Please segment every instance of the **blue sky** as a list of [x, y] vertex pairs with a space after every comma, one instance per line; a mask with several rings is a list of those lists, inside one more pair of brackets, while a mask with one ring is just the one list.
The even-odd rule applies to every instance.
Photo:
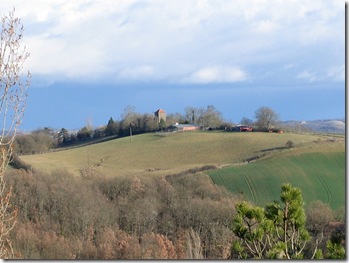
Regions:
[[119, 119], [125, 107], [132, 104], [139, 113], [151, 113], [162, 107], [169, 113], [183, 113], [186, 106], [203, 107], [213, 105], [222, 113], [226, 120], [238, 123], [242, 117], [253, 118], [255, 110], [262, 106], [269, 106], [279, 113], [282, 120], [307, 120], [337, 118], [345, 118], [345, 1], [311, 0], [211, 0], [120, 0], [116, 1], [78, 0], [71, 1], [65, 0], [9, 0], [0, 2], [1, 14], [5, 14], [15, 6], [17, 15], [21, 18], [25, 28], [23, 43], [31, 54], [25, 66], [33, 75], [31, 86], [29, 90], [28, 104], [22, 130], [32, 130], [40, 127], [65, 128], [71, 129], [80, 128], [90, 121], [96, 127], [107, 123], [109, 118]]

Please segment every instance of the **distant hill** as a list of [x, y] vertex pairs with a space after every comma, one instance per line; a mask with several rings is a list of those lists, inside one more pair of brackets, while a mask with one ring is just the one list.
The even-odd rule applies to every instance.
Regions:
[[318, 132], [331, 133], [344, 134], [345, 132], [345, 119], [328, 119], [327, 120], [323, 120], [301, 121], [296, 121], [292, 120], [288, 121], [284, 121], [283, 120], [282, 125], [291, 127], [296, 131], [300, 129], [301, 131], [310, 130], [308, 131]]

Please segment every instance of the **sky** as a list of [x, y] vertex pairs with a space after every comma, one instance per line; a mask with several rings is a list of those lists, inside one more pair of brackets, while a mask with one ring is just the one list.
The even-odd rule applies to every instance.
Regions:
[[124, 0], [54, 0], [7, 0], [0, 2], [0, 14], [5, 15], [15, 7], [15, 14], [20, 17], [24, 27], [24, 37], [22, 43], [30, 53], [23, 72], [29, 69], [32, 75], [31, 85], [28, 91], [28, 103], [21, 129], [27, 131], [43, 127], [77, 129], [89, 123], [96, 127], [107, 124], [109, 118], [120, 119], [125, 108], [131, 104], [138, 113], [153, 113], [160, 107], [168, 113], [184, 113], [185, 106], [205, 107], [212, 105], [221, 112], [225, 120], [237, 123], [244, 117], [252, 119], [258, 107], [267, 106], [279, 114], [282, 120], [313, 120], [345, 117], [345, 2], [341, 0], [332, 1], [324, 0]]

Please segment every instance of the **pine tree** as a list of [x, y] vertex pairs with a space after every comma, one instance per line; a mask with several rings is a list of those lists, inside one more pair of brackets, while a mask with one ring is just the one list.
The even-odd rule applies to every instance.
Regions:
[[[280, 198], [281, 202], [275, 202], [267, 204], [265, 208], [257, 207], [244, 202], [236, 204], [237, 214], [233, 221], [232, 230], [239, 240], [233, 244], [233, 256], [239, 258], [247, 258], [264, 259], [271, 258], [294, 259], [299, 259], [303, 258], [304, 250], [307, 243], [310, 239], [310, 235], [305, 227], [306, 218], [301, 190], [293, 187], [289, 184], [282, 185]], [[313, 256], [318, 255], [316, 247]]]

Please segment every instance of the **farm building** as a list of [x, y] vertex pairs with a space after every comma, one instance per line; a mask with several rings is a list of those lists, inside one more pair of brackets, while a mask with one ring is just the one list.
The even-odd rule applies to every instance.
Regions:
[[237, 130], [241, 132], [249, 132], [253, 131], [253, 128], [250, 126], [242, 125], [240, 125], [236, 127]]
[[168, 130], [174, 132], [192, 131], [200, 130], [201, 128], [201, 126], [200, 125], [192, 124], [180, 124], [176, 123], [175, 125], [170, 126]]
[[154, 114], [157, 119], [157, 120], [159, 124], [162, 118], [166, 123], [166, 112], [162, 109], [158, 109]]

